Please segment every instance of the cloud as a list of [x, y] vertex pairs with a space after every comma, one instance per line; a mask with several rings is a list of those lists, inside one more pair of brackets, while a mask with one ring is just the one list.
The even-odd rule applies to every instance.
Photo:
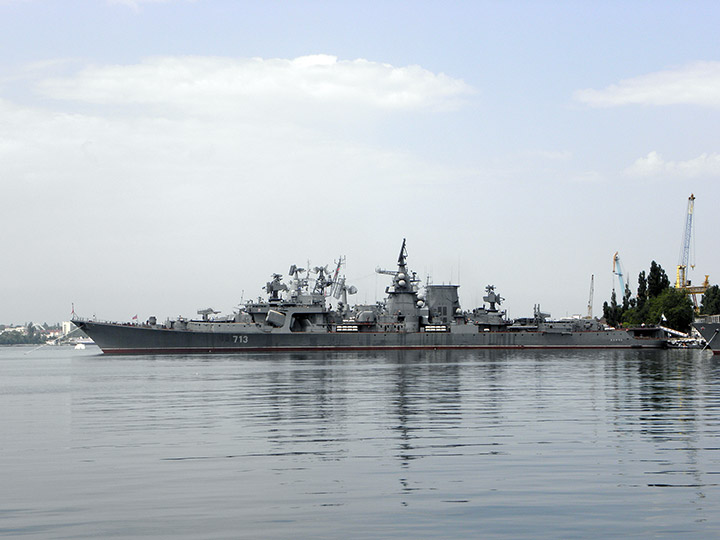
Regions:
[[[237, 293], [236, 283], [261, 284], [268, 272], [313, 255], [306, 250], [373, 243], [356, 268], [377, 266], [376, 248], [385, 241], [394, 253], [396, 237], [413, 221], [412, 233], [422, 238], [437, 234], [437, 222], [422, 218], [436, 213], [440, 200], [453, 205], [454, 212], [471, 214], [474, 197], [455, 200], [460, 189], [478, 190], [473, 174], [405, 142], [443, 121], [434, 113], [457, 106], [473, 90], [461, 81], [417, 66], [400, 67], [364, 60], [341, 61], [333, 56], [321, 55], [288, 59], [172, 57], [153, 58], [133, 65], [101, 65], [79, 68], [73, 59], [27, 65], [0, 87], [0, 158], [5, 182], [0, 230], [22, 230], [24, 241], [9, 246], [5, 257], [18, 263], [0, 268], [0, 283], [47, 282], [42, 301], [53, 311], [65, 306], [69, 289], [78, 305], [120, 305], [141, 292], [129, 293], [127, 276], [144, 268], [155, 298], [147, 300], [165, 313], [177, 313], [174, 299], [192, 303], [185, 284], [189, 276], [215, 275], [191, 293], [216, 298], [209, 288]], [[1, 306], [16, 317], [30, 309], [19, 290]], [[54, 282], [46, 281], [49, 260]], [[126, 283], [116, 290], [107, 283]], [[472, 229], [457, 234], [471, 236]]]
[[697, 157], [686, 161], [666, 161], [658, 152], [652, 151], [645, 157], [637, 159], [634, 163], [624, 171], [626, 175], [641, 177], [651, 177], [669, 175], [677, 176], [687, 178], [693, 178], [703, 176], [708, 176], [715, 177], [720, 176], [720, 154], [716, 153], [704, 153]]
[[[378, 148], [371, 131], [366, 141], [366, 127], [357, 127], [369, 117], [382, 120], [383, 129], [407, 130], [407, 117], [401, 116], [395, 126], [388, 119], [387, 111], [435, 110], [457, 105], [458, 97], [473, 91], [462, 81], [415, 66], [401, 68], [365, 60], [341, 61], [331, 55], [317, 55], [288, 59], [239, 59], [208, 57], [157, 57], [132, 65], [92, 66], [77, 70], [76, 59], [53, 61], [27, 65], [18, 81], [32, 85], [45, 98], [36, 106], [0, 99], [0, 159], [16, 179], [43, 184], [86, 185], [89, 177], [96, 187], [120, 182], [127, 188], [141, 190], [194, 182], [199, 170], [213, 169], [212, 182], [234, 186], [265, 182], [287, 191], [301, 177], [305, 187], [319, 186], [329, 178], [380, 186], [385, 180], [409, 178], [418, 183], [440, 174], [420, 158], [388, 148]], [[134, 178], [143, 178], [143, 187], [133, 187]]]
[[461, 80], [431, 72], [418, 66], [399, 67], [361, 59], [343, 61], [329, 55], [315, 55], [288, 59], [198, 57], [154, 57], [134, 65], [114, 65], [89, 67], [70, 77], [56, 77], [41, 82], [38, 86], [40, 94], [54, 99], [104, 105], [143, 105], [167, 108], [172, 107], [195, 113], [247, 114], [259, 108], [277, 110], [277, 103], [282, 103], [282, 113], [317, 105], [366, 108], [384, 110], [448, 109], [457, 107], [460, 99], [472, 93], [472, 88]]
[[[364, 60], [342, 61], [327, 54], [287, 59], [239, 59], [208, 57], [158, 57], [132, 65], [91, 66], [78, 70], [74, 59], [27, 65], [18, 81], [32, 86], [45, 98], [36, 105], [0, 99], [0, 157], [6, 173], [21, 185], [39, 183], [43, 185], [88, 186], [88, 178], [97, 187], [119, 183], [136, 195], [155, 186], [169, 187], [181, 184], [223, 183], [232, 186], [266, 183], [288, 191], [301, 179], [305, 187], [320, 186], [331, 178], [338, 182], [382, 186], [389, 179], [413, 178], [421, 184], [426, 175], [438, 175], [421, 157], [378, 146], [372, 131], [360, 125], [373, 111], [385, 130], [407, 130], [407, 118], [401, 115], [393, 126], [387, 111], [435, 110], [457, 104], [459, 97], [473, 91], [462, 81], [415, 66], [400, 67]], [[143, 178], [143, 187], [134, 186], [135, 178]]]
[[[301, 217], [312, 207], [331, 223], [368, 219], [367, 208], [380, 208], [395, 196], [408, 197], [412, 205], [441, 178], [445, 180], [453, 173], [428, 157], [377, 143], [373, 130], [359, 124], [357, 109], [376, 110], [384, 131], [418, 129], [418, 118], [410, 125], [403, 114], [393, 123], [386, 113], [394, 110], [415, 111], [454, 99], [453, 90], [466, 85], [417, 67], [399, 68], [367, 61], [339, 62], [335, 57], [325, 55], [285, 60], [233, 60], [213, 58], [161, 58], [131, 66], [101, 66], [84, 69], [75, 76], [58, 77], [56, 62], [45, 65], [50, 78], [42, 80], [43, 65], [33, 65], [27, 81], [40, 87], [48, 100], [22, 104], [0, 98], [0, 159], [8, 186], [3, 193], [8, 205], [0, 220], [0, 229], [26, 221], [37, 239], [62, 220], [71, 228], [87, 223], [98, 223], [97, 230], [83, 233], [87, 242], [99, 244], [98, 253], [133, 236], [140, 230], [167, 230], [167, 245], [180, 249], [180, 237], [171, 225], [206, 215], [215, 216], [207, 230], [227, 231], [241, 223], [259, 223], [267, 218], [267, 207], [281, 217], [264, 225], [266, 234], [282, 229], [289, 220], [297, 230], [312, 222]], [[105, 233], [108, 242], [97, 240]]]
[[590, 89], [579, 90], [574, 93], [574, 99], [593, 107], [610, 107], [634, 104], [658, 106], [684, 104], [712, 107], [720, 107], [720, 62], [699, 61], [681, 67], [647, 74], [623, 80], [602, 90]]

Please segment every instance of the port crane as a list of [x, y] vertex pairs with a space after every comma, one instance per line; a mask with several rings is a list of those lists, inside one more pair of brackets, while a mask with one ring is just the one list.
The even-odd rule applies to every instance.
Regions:
[[[691, 244], [692, 240], [692, 225], [694, 209], [694, 204], [695, 198], [693, 193], [688, 200], [684, 233], [681, 245], [679, 263], [677, 267], [675, 287], [679, 289], [688, 286], [690, 283], [687, 275]], [[694, 269], [694, 261], [690, 266]]]
[[709, 275], [705, 275], [705, 282], [700, 286], [692, 286], [691, 282], [688, 278], [688, 265], [693, 270], [695, 266], [693, 253], [693, 260], [691, 263], [691, 244], [693, 244], [693, 221], [695, 197], [692, 193], [688, 200], [685, 223], [685, 227], [680, 250], [679, 263], [677, 267], [675, 288], [681, 290], [692, 297], [692, 300], [696, 310], [698, 309], [697, 294], [704, 294], [709, 286]]
[[591, 275], [591, 280], [589, 296], [588, 304], [587, 309], [587, 318], [592, 320], [593, 316], [593, 308], [594, 286], [594, 275], [595, 274]]
[[[625, 284], [622, 266], [620, 262], [619, 252], [615, 252], [613, 256], [613, 274], [617, 276], [620, 285], [621, 291], [621, 297], [625, 295]], [[614, 285], [613, 290], [614, 292]]]

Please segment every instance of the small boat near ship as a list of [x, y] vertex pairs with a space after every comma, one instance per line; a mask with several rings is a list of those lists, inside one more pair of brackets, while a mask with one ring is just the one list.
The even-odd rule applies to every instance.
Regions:
[[[620, 329], [607, 327], [596, 319], [574, 319], [552, 320], [536, 306], [532, 317], [510, 320], [499, 308], [503, 300], [492, 285], [487, 286], [483, 306], [464, 311], [459, 303], [458, 285], [425, 285], [422, 292], [417, 274], [408, 269], [406, 244], [403, 240], [395, 271], [376, 270], [392, 277], [385, 300], [372, 305], [349, 306], [347, 297], [357, 291], [339, 273], [341, 262], [332, 276], [326, 268], [315, 268], [311, 279], [311, 272], [291, 266], [289, 283], [283, 282], [281, 274], [274, 274], [265, 287], [268, 300], [248, 301], [230, 317], [216, 318], [217, 312], [211, 309], [199, 310], [200, 320], [179, 318], [160, 323], [152, 316], [144, 324], [103, 322], [75, 317], [72, 322], [87, 335], [107, 354], [189, 354], [266, 352], [419, 349], [600, 349], [665, 348], [667, 344], [663, 331], [656, 327]], [[339, 300], [336, 307], [330, 306], [329, 296]]]

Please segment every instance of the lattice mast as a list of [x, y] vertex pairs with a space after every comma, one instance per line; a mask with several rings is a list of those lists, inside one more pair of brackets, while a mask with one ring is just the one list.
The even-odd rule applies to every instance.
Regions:
[[[679, 261], [677, 268], [675, 287], [679, 289], [687, 287], [691, 284], [688, 278], [688, 266], [690, 262], [690, 255], [692, 240], [692, 228], [694, 208], [694, 202], [695, 198], [692, 193], [688, 200], [684, 234], [681, 246]], [[691, 269], [695, 267], [694, 262], [690, 265]]]

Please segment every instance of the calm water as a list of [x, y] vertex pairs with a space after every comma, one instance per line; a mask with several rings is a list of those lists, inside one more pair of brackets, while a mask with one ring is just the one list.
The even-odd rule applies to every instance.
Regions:
[[250, 539], [481, 538], [708, 538], [720, 536], [720, 359], [702, 351], [369, 353], [262, 355], [243, 356], [103, 357], [97, 349], [29, 348], [0, 348], [0, 536], [36, 538], [246, 538]]

